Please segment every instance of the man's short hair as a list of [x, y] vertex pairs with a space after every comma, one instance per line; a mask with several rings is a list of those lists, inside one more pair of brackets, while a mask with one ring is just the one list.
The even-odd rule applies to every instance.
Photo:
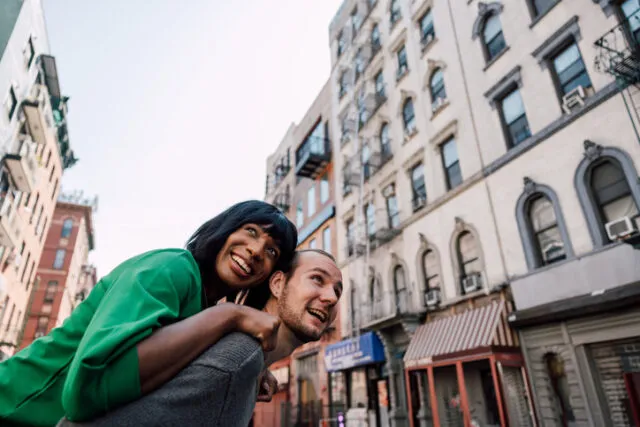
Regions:
[[292, 276], [299, 265], [300, 256], [304, 253], [317, 253], [325, 256], [335, 263], [337, 263], [336, 259], [328, 252], [321, 249], [315, 249], [310, 248], [304, 249], [296, 250], [293, 257], [288, 269], [285, 273], [287, 280]]

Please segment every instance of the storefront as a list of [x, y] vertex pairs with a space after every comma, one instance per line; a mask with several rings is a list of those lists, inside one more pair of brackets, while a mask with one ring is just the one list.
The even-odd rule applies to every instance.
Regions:
[[442, 426], [453, 427], [479, 426], [488, 427], [505, 427], [510, 426], [527, 427], [535, 425], [523, 358], [520, 352], [517, 336], [508, 326], [504, 301], [495, 301], [487, 305], [426, 323], [417, 329], [404, 358], [410, 421], [412, 427]]
[[327, 346], [325, 350], [325, 365], [329, 376], [330, 410], [332, 419], [341, 427], [346, 426], [346, 421], [357, 421], [366, 422], [369, 427], [388, 427], [388, 380], [385, 370], [385, 358], [383, 345], [378, 336], [371, 331], [355, 337]]
[[268, 427], [280, 427], [282, 424], [282, 417], [285, 408], [289, 401], [290, 389], [290, 358], [286, 358], [274, 363], [269, 369], [278, 381], [278, 388], [271, 401], [271, 402], [258, 402], [254, 411], [253, 421], [255, 426]]

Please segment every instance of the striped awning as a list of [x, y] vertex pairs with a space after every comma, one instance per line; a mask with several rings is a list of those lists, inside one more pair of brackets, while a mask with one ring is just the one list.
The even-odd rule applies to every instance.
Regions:
[[435, 361], [447, 359], [447, 356], [454, 356], [459, 353], [485, 349], [495, 346], [506, 347], [518, 347], [517, 337], [508, 324], [504, 301], [500, 301], [445, 318], [434, 320], [418, 327], [408, 347], [404, 357], [405, 367], [431, 364]]

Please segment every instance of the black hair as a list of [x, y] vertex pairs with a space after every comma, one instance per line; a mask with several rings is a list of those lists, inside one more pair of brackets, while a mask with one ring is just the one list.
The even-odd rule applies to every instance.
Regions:
[[[189, 239], [185, 248], [191, 253], [199, 267], [201, 275], [203, 287], [212, 286], [220, 280], [216, 270], [216, 258], [230, 235], [246, 224], [252, 223], [261, 226], [274, 239], [280, 250], [280, 254], [273, 271], [289, 269], [294, 256], [298, 236], [296, 227], [283, 213], [274, 206], [266, 202], [255, 200], [250, 200], [235, 204], [223, 212], [201, 225]], [[264, 283], [258, 284], [250, 291], [245, 304], [258, 309], [263, 309], [270, 294], [267, 279]]]

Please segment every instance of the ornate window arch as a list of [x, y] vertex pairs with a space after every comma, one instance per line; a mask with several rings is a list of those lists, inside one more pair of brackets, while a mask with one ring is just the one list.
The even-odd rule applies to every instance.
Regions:
[[[623, 196], [630, 202], [626, 213], [630, 216], [637, 216], [640, 205], [640, 184], [635, 166], [632, 159], [626, 152], [614, 147], [604, 147], [586, 139], [584, 143], [584, 157], [576, 169], [574, 184], [595, 248], [602, 247], [610, 242], [604, 227], [607, 221], [614, 220], [613, 216], [626, 212], [616, 209], [613, 203], [620, 202]], [[597, 188], [601, 179], [616, 180], [613, 184], [609, 186], [612, 191]]]
[[482, 43], [482, 47], [485, 59], [488, 63], [493, 60], [506, 48], [506, 44], [499, 15], [503, 9], [503, 5], [498, 2], [487, 3], [478, 2], [478, 15], [474, 23], [472, 33], [472, 39], [479, 38]]
[[399, 259], [395, 254], [392, 254], [391, 280], [390, 282], [393, 287], [393, 294], [395, 298], [395, 306], [398, 313], [404, 313], [408, 311], [411, 303], [410, 300], [411, 296], [410, 287], [410, 282], [408, 274], [408, 270], [404, 262]]
[[574, 254], [565, 221], [562, 212], [559, 199], [551, 187], [537, 183], [525, 176], [523, 192], [519, 198], [516, 207], [516, 218], [528, 269], [531, 270], [567, 258], [572, 258]]
[[427, 241], [426, 237], [421, 232], [420, 234], [421, 244], [418, 251], [416, 261], [417, 269], [421, 285], [420, 287], [423, 294], [429, 291], [429, 290], [438, 289], [442, 292], [442, 275], [439, 250], [434, 245]]
[[463, 285], [463, 280], [469, 277], [478, 275], [484, 281], [484, 270], [485, 266], [483, 253], [477, 230], [471, 225], [464, 222], [461, 218], [455, 217], [456, 227], [450, 243], [451, 257], [453, 263], [454, 271], [458, 292], [462, 295], [465, 293]]

